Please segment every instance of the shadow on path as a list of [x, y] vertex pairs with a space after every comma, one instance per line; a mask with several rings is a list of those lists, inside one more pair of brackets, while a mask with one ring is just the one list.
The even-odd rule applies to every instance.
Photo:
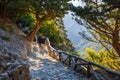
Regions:
[[35, 53], [35, 51], [31, 53], [30, 54], [28, 58], [28, 62], [30, 66], [30, 72], [32, 79], [30, 80], [80, 80], [78, 76], [80, 75], [72, 70], [66, 68], [68, 67], [65, 67], [59, 62], [49, 56], [45, 53], [39, 52], [41, 51], [36, 51]]

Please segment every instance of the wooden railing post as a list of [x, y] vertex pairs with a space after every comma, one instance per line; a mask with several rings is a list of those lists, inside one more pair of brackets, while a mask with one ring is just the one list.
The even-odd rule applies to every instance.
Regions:
[[68, 64], [70, 67], [71, 63], [71, 55], [69, 55], [69, 62]]
[[78, 59], [76, 58], [75, 58], [74, 70], [76, 70], [77, 66], [78, 65], [75, 65], [77, 63]]
[[87, 77], [90, 77], [91, 75], [90, 68], [90, 64], [88, 64], [87, 67]]
[[[87, 72], [87, 77], [89, 77], [93, 76], [95, 80], [100, 80], [99, 77], [95, 71], [94, 72], [93, 66], [95, 66], [111, 74], [113, 74], [117, 76], [120, 76], [120, 72], [117, 72], [112, 70], [108, 68], [106, 68], [100, 65], [90, 61], [88, 61], [74, 55], [69, 54], [65, 53], [67, 52], [61, 51], [58, 53], [59, 59], [59, 61], [62, 62], [62, 60], [64, 65], [66, 63], [70, 66], [72, 63], [73, 60], [73, 66], [75, 67], [73, 67], [76, 72], [78, 66], [81, 66], [87, 68], [86, 74]], [[62, 56], [62, 54], [65, 55], [66, 55], [66, 56]], [[67, 58], [65, 57], [67, 56]]]
[[59, 60], [61, 63], [62, 59], [61, 61], [61, 54], [63, 53], [59, 52], [58, 51], [59, 56]]

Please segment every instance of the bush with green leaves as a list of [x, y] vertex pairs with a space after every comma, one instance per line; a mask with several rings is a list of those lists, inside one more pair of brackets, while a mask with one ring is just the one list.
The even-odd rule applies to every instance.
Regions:
[[120, 58], [116, 56], [116, 54], [114, 50], [112, 49], [110, 49], [111, 53], [110, 55], [109, 52], [105, 50], [101, 50], [98, 52], [97, 52], [94, 50], [90, 48], [89, 48], [87, 49], [86, 50], [87, 55], [84, 57], [84, 59], [89, 60], [96, 63], [101, 65], [112, 69], [118, 71], [120, 71], [120, 66], [119, 68], [120, 64]]

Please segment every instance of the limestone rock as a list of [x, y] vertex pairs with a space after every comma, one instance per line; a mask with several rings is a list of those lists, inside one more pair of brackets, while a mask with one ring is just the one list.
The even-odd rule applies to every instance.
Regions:
[[25, 34], [19, 30], [16, 26], [16, 25], [13, 24], [9, 21], [5, 21], [1, 19], [0, 20], [0, 80], [30, 80], [30, 76], [29, 67], [25, 60], [26, 60], [27, 56], [30, 51], [31, 47], [30, 43], [25, 39]]

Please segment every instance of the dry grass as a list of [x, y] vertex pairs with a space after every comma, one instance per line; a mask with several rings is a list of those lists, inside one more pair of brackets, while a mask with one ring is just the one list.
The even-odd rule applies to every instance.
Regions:
[[4, 31], [15, 32], [17, 30], [13, 27], [16, 25], [12, 24], [13, 23], [9, 20], [6, 20], [0, 19], [0, 28], [4, 30]]
[[5, 36], [1, 36], [0, 34], [0, 37], [1, 39], [6, 41], [10, 41], [10, 38]]

